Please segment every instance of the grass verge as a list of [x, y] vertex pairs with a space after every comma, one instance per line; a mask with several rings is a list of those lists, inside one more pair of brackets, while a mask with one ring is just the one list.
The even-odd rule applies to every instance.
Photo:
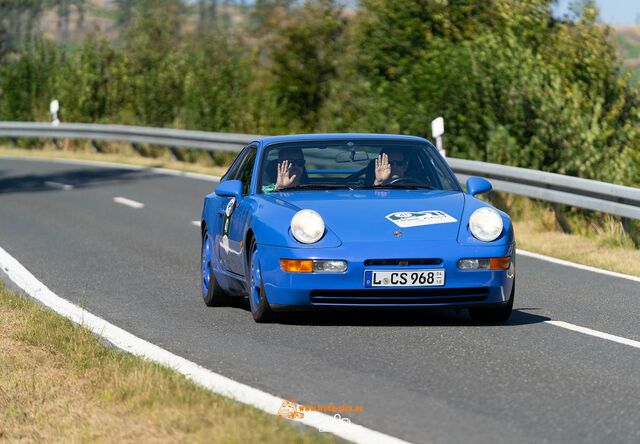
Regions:
[[0, 441], [17, 442], [141, 442], [308, 443], [337, 442], [338, 438], [309, 428], [292, 427], [295, 423], [279, 418], [212, 393], [190, 382], [178, 373], [101, 344], [98, 338], [85, 329], [9, 289], [0, 280]]
[[[594, 214], [575, 209], [553, 207], [543, 202], [538, 202], [527, 198], [501, 193], [491, 193], [495, 195], [492, 203], [510, 214], [513, 220], [518, 248], [545, 255], [607, 270], [640, 277], [640, 249], [636, 248], [634, 242], [624, 229], [619, 218], [608, 215]], [[558, 221], [558, 212], [566, 225], [573, 233], [564, 233]]]
[[[636, 248], [633, 241], [625, 232], [619, 219], [605, 215], [588, 214], [578, 210], [572, 215], [572, 209], [563, 209], [563, 216], [573, 228], [572, 234], [565, 233], [559, 225], [557, 215], [547, 203], [538, 202], [523, 197], [493, 192], [492, 203], [510, 214], [513, 218], [519, 248], [587, 265], [636, 276], [640, 276], [640, 250]], [[158, 167], [216, 175], [223, 175], [234, 156], [227, 154], [221, 154], [215, 158], [196, 150], [186, 151], [189, 162], [171, 159], [166, 149], [147, 147], [148, 154], [156, 157], [142, 157], [127, 144], [105, 144], [104, 148], [109, 153], [101, 154], [92, 152], [89, 143], [67, 141], [63, 150], [56, 150], [50, 142], [38, 149], [27, 149], [0, 147], [0, 155], [78, 159], [104, 161], [153, 167]]]

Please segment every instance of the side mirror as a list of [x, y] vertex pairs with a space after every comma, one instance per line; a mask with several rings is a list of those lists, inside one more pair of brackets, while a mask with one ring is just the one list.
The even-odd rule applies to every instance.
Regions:
[[471, 177], [466, 180], [467, 193], [473, 196], [475, 196], [479, 194], [486, 193], [492, 190], [492, 186], [490, 182], [484, 178], [478, 177]]
[[214, 192], [217, 196], [222, 197], [235, 197], [238, 203], [242, 198], [242, 182], [239, 180], [228, 180], [221, 183], [215, 188]]

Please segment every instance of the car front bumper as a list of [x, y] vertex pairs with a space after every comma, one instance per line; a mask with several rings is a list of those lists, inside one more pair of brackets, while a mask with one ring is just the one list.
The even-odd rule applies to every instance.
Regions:
[[[335, 248], [291, 248], [263, 245], [259, 245], [261, 272], [268, 300], [273, 309], [279, 311], [300, 309], [350, 307], [466, 307], [482, 305], [505, 304], [509, 300], [515, 279], [515, 244], [504, 246], [465, 246], [450, 242], [425, 242], [408, 244], [345, 244]], [[366, 288], [364, 282], [365, 270], [407, 270], [445, 269], [445, 285], [436, 287], [386, 287]], [[348, 262], [347, 271], [340, 273], [294, 273], [281, 271], [280, 259], [325, 259], [344, 260]], [[483, 258], [512, 256], [511, 264], [508, 270], [481, 270], [465, 271], [457, 269], [457, 260], [464, 258]], [[443, 261], [438, 265], [415, 265], [403, 266], [393, 265], [375, 266], [365, 265], [365, 260], [378, 259], [415, 259], [437, 258]]]

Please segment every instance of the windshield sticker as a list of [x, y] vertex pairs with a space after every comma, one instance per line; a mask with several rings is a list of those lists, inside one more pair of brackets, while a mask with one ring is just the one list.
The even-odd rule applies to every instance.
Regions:
[[404, 228], [428, 225], [457, 222], [457, 219], [442, 211], [438, 210], [425, 210], [427, 211], [411, 212], [398, 212], [387, 215], [386, 218], [398, 226]]

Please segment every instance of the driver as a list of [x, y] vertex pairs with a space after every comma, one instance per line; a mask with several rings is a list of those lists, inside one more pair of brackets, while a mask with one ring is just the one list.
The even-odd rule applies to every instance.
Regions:
[[263, 192], [268, 192], [277, 191], [289, 187], [296, 187], [306, 175], [305, 161], [303, 153], [300, 148], [292, 147], [281, 149], [278, 154], [277, 175], [276, 183], [263, 186]]
[[404, 152], [392, 149], [383, 151], [375, 160], [375, 177], [374, 186], [386, 185], [395, 180], [405, 177], [408, 166], [408, 161], [405, 159]]

